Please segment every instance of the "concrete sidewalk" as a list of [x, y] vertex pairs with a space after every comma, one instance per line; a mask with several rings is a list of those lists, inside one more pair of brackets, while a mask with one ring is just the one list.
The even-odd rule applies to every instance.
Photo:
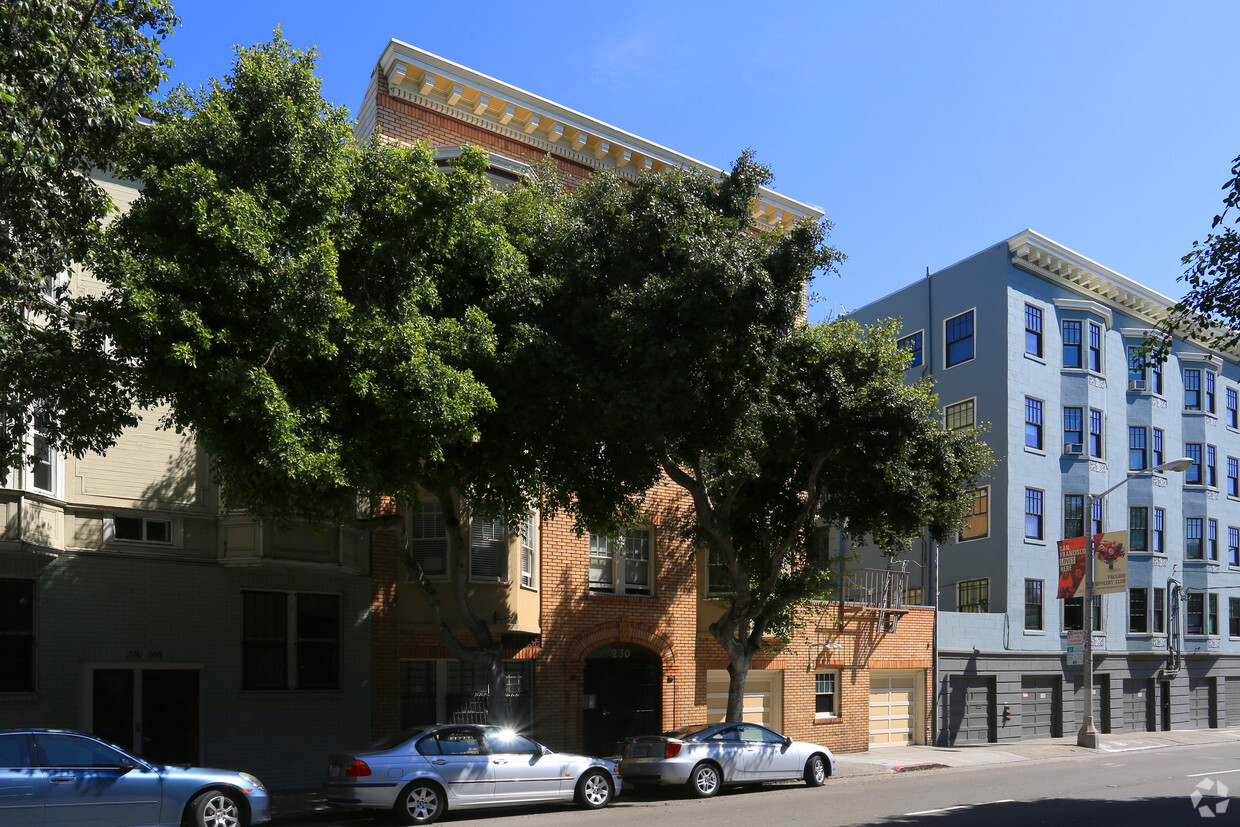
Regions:
[[[949, 747], [919, 746], [876, 747], [868, 752], [837, 754], [837, 776], [842, 777], [873, 775], [940, 768], [1008, 763], [1032, 760], [1094, 754], [1094, 750], [1077, 746], [1074, 733], [1071, 737], [1030, 739], [1001, 743], [972, 744]], [[1240, 741], [1240, 729], [1209, 729], [1100, 735], [1100, 752], [1111, 753], [1233, 741]]]

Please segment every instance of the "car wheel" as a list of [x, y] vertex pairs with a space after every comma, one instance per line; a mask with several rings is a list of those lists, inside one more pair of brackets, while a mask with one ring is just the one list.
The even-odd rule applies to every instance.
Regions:
[[691, 795], [698, 798], [706, 798], [714, 796], [718, 791], [721, 785], [721, 777], [719, 769], [713, 764], [704, 762], [695, 766], [690, 775], [688, 782], [688, 788]]
[[217, 789], [203, 792], [193, 799], [190, 804], [191, 824], [195, 827], [244, 827], [248, 822], [243, 808], [239, 801], [239, 794]]
[[403, 824], [429, 824], [435, 822], [442, 814], [445, 809], [444, 794], [437, 784], [421, 781], [417, 781], [406, 787], [400, 794], [394, 806], [394, 814]]
[[822, 786], [825, 782], [828, 776], [823, 755], [815, 754], [809, 758], [805, 766], [803, 777], [805, 782], [808, 786], [815, 787]]
[[593, 770], [586, 773], [578, 784], [576, 796], [579, 805], [588, 809], [597, 809], [606, 806], [610, 801], [613, 795], [612, 784], [606, 773], [600, 770]]

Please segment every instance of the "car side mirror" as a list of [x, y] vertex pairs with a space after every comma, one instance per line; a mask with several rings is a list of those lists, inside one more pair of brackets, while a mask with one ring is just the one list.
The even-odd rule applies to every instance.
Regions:
[[138, 768], [138, 764], [126, 757], [120, 759], [118, 767], [123, 773], [127, 773]]
[[793, 742], [793, 738], [785, 736], [783, 740], [783, 744], [786, 749], [791, 746]]

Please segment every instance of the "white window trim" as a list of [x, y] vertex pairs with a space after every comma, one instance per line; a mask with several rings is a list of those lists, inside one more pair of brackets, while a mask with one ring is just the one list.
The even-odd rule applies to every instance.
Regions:
[[[522, 588], [533, 591], [538, 591], [539, 587], [540, 561], [540, 515], [537, 511], [528, 513], [523, 519], [521, 530], [518, 536], [518, 542], [520, 553], [519, 567], [520, 573], [520, 584]], [[528, 547], [530, 551], [529, 582], [526, 582], [525, 552]], [[533, 537], [526, 537], [527, 531]]]
[[[443, 549], [444, 569], [442, 573], [427, 573], [427, 578], [432, 581], [439, 582], [449, 580], [451, 575], [451, 562], [445, 526], [445, 533], [443, 537]], [[415, 582], [414, 569], [408, 558], [409, 554], [402, 554], [402, 564], [405, 569], [405, 582], [410, 583]], [[413, 520], [419, 516], [411, 511], [407, 519], [410, 543], [422, 538], [416, 538], [412, 537]], [[419, 508], [428, 503], [433, 503], [443, 508], [436, 497], [422, 497], [419, 501]]]
[[[637, 588], [629, 591], [624, 581], [623, 558], [619, 553], [618, 542], [608, 542], [611, 548], [612, 588], [607, 590], [593, 588], [587, 583], [590, 593], [597, 595], [609, 595], [639, 597], [653, 597], [656, 593], [655, 582], [656, 545], [653, 527], [645, 524], [645, 526], [635, 526], [625, 529], [617, 539], [621, 541], [629, 534], [641, 532], [646, 534], [649, 551], [647, 563], [647, 572], [648, 586], [644, 591]], [[587, 579], [589, 574], [587, 560]], [[597, 536], [591, 533], [590, 537]]]
[[815, 672], [815, 707], [817, 700], [817, 680], [820, 675], [831, 675], [834, 680], [834, 691], [832, 692], [835, 710], [834, 712], [819, 712], [815, 709], [814, 720], [826, 720], [835, 719], [840, 717], [840, 671], [836, 669], [817, 669]]
[[51, 455], [50, 467], [51, 485], [49, 489], [37, 488], [34, 483], [34, 470], [29, 463], [29, 457], [35, 453], [35, 432], [32, 428], [26, 440], [27, 455], [22, 463], [20, 470], [22, 488], [27, 491], [60, 500], [64, 500], [64, 474], [65, 456], [63, 452], [54, 449], [50, 451]]
[[[475, 519], [470, 517], [469, 544], [467, 551], [469, 566], [469, 580], [476, 583], [509, 584], [510, 559], [513, 541], [513, 535], [506, 527], [502, 529], [502, 539], [496, 542], [503, 548], [500, 552], [500, 561], [504, 572], [498, 575], [474, 574], [474, 539]], [[502, 525], [502, 521], [483, 518], [482, 522], [498, 522]]]
[[[130, 513], [107, 514], [103, 519], [103, 538], [105, 544], [116, 544], [146, 546], [153, 548], [180, 548], [183, 544], [183, 522], [180, 518], [148, 516], [144, 514]], [[143, 521], [145, 527], [145, 522], [164, 522], [169, 524], [170, 528], [169, 532], [170, 538], [168, 542], [144, 540], [118, 539], [115, 532], [115, 521], [116, 517], [139, 519]]]

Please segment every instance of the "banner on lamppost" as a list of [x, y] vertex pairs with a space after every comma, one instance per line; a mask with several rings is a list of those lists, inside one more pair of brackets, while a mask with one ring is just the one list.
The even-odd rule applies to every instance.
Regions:
[[[1093, 535], [1095, 560], [1094, 569], [1095, 594], [1122, 593], [1127, 591], [1128, 571], [1127, 536], [1124, 530]], [[1082, 536], [1059, 541], [1058, 548], [1060, 569], [1057, 598], [1083, 597], [1085, 578], [1085, 552], [1086, 538]]]

